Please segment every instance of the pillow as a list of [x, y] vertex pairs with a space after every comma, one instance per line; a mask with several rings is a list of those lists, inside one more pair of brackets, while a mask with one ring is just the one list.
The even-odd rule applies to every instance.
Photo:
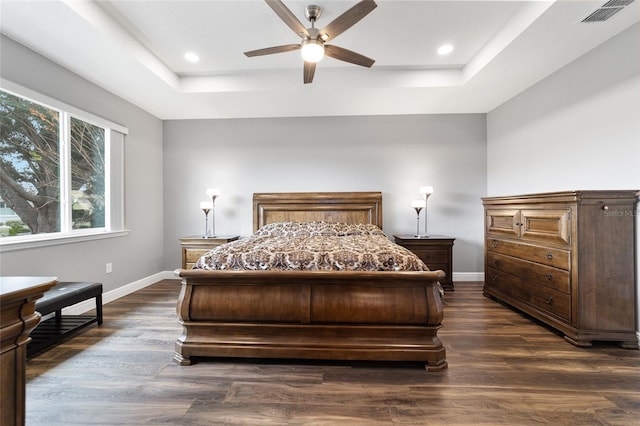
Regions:
[[335, 222], [278, 222], [263, 226], [253, 234], [255, 237], [264, 236], [342, 236], [365, 235], [374, 235], [385, 236], [381, 229], [372, 224], [351, 224]]

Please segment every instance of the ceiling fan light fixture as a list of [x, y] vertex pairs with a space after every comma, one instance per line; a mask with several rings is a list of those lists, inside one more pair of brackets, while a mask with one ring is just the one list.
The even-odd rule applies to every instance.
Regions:
[[324, 56], [324, 44], [320, 41], [316, 39], [309, 39], [302, 42], [301, 55], [305, 62], [316, 63], [320, 61]]

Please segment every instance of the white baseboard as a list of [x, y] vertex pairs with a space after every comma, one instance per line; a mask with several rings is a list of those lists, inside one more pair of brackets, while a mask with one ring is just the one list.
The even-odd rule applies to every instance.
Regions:
[[[173, 271], [163, 271], [117, 288], [102, 294], [103, 305], [118, 299], [148, 286], [165, 279], [176, 279], [178, 278]], [[68, 315], [80, 315], [95, 308], [95, 299], [93, 298], [63, 309], [61, 313]]]
[[485, 275], [484, 277], [484, 272], [454, 272], [452, 275], [453, 282], [470, 282], [474, 281], [476, 282], [480, 281], [484, 281]]
[[[103, 305], [130, 294], [162, 280], [169, 279], [179, 279], [173, 271], [163, 271], [117, 288], [103, 294]], [[80, 315], [95, 308], [95, 299], [92, 298], [69, 307], [64, 308], [62, 312], [67, 315]], [[452, 277], [454, 282], [459, 282], [484, 281], [484, 272], [454, 272]]]

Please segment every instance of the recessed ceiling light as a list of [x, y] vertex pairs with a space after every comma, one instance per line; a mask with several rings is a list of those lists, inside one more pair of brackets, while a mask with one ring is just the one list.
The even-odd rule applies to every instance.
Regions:
[[450, 53], [454, 50], [454, 47], [450, 44], [445, 44], [441, 46], [440, 46], [437, 51], [439, 55], [446, 55]]
[[188, 52], [184, 54], [184, 58], [189, 62], [195, 63], [199, 61], [200, 59], [198, 55], [196, 53], [192, 52]]

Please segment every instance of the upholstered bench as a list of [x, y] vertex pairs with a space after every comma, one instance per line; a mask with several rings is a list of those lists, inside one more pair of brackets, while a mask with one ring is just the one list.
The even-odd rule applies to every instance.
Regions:
[[[32, 339], [27, 348], [28, 358], [35, 355], [71, 336], [81, 329], [93, 323], [103, 324], [102, 297], [103, 288], [101, 283], [93, 282], [60, 282], [45, 293], [42, 298], [36, 300], [35, 309], [44, 317], [52, 313], [56, 313], [51, 318], [45, 319], [31, 332]], [[95, 297], [96, 307], [95, 316], [85, 315], [62, 315], [62, 309]]]

